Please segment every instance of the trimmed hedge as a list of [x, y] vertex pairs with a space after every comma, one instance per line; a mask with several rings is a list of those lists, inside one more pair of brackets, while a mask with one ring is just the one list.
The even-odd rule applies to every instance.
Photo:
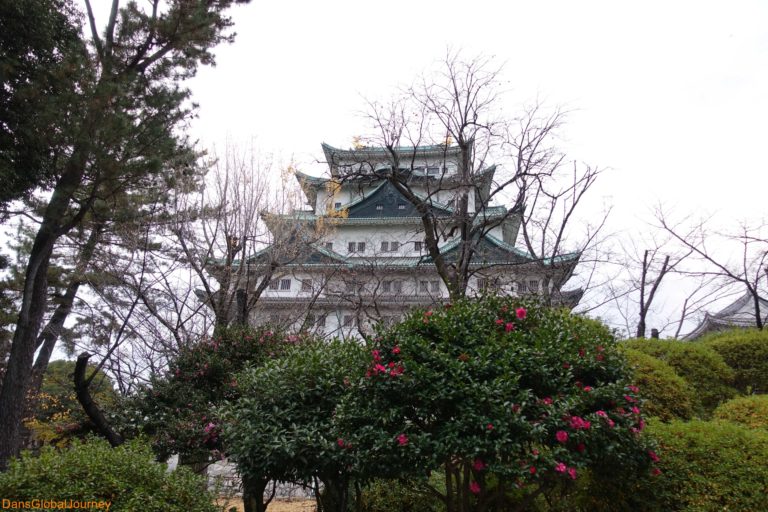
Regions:
[[735, 387], [744, 393], [768, 392], [768, 330], [746, 329], [736, 329], [706, 336], [699, 341], [718, 352], [724, 360], [735, 372]]
[[765, 510], [768, 503], [768, 467], [765, 463], [768, 458], [768, 433], [721, 421], [693, 421], [651, 425], [650, 432], [660, 442], [661, 458], [659, 466], [662, 472], [657, 478], [647, 481], [644, 493], [649, 502], [655, 501], [658, 505], [657, 510], [719, 511], [726, 510]]
[[693, 417], [696, 399], [687, 382], [675, 372], [671, 366], [664, 362], [640, 351], [625, 347], [623, 351], [630, 365], [634, 370], [633, 382], [639, 387], [640, 396], [645, 400], [643, 409], [646, 415], [656, 417], [664, 421], [670, 421], [674, 419], [689, 419]]
[[59, 450], [45, 447], [38, 458], [26, 452], [20, 459], [11, 460], [9, 469], [0, 475], [0, 496], [15, 501], [29, 501], [37, 499], [91, 501], [111, 501], [111, 510], [126, 512], [217, 512], [212, 496], [204, 489], [206, 482], [183, 467], [169, 473], [165, 464], [156, 463], [151, 448], [144, 443], [132, 441], [113, 449], [105, 440], [91, 439], [85, 442], [75, 440], [69, 449]]
[[744, 425], [750, 428], [757, 428], [768, 429], [768, 395], [752, 395], [754, 396], [742, 397], [731, 400], [719, 406], [714, 412], [715, 418], [725, 420]]
[[736, 396], [738, 391], [733, 387], [735, 372], [727, 365], [719, 353], [708, 346], [696, 343], [684, 342], [672, 340], [658, 340], [636, 339], [625, 342], [625, 346], [640, 351], [663, 361], [672, 367], [676, 373], [680, 376], [689, 384], [692, 391], [696, 393], [694, 407], [701, 416], [709, 416], [718, 405]]
[[586, 512], [610, 512], [618, 510], [630, 510], [634, 512], [679, 511], [693, 512], [738, 511], [764, 511], [768, 502], [768, 467], [764, 464], [768, 456], [768, 432], [751, 429], [730, 422], [693, 420], [689, 422], [675, 421], [669, 423], [651, 422], [646, 432], [659, 443], [659, 474], [635, 478], [620, 471], [612, 474], [592, 474], [587, 488], [581, 493], [580, 501], [570, 509]]

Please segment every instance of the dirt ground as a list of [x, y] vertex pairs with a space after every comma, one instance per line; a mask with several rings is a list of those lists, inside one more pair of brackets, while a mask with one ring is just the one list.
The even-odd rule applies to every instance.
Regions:
[[[268, 512], [315, 512], [315, 500], [296, 499], [291, 500], [273, 500], [267, 508]], [[220, 506], [226, 504], [225, 511], [228, 511], [230, 507], [236, 507], [239, 512], [243, 512], [243, 504], [241, 499], [236, 498], [225, 503], [219, 502]]]

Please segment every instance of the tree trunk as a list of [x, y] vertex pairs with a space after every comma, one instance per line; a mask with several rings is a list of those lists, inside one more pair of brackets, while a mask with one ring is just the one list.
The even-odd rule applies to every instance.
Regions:
[[84, 352], [78, 356], [74, 373], [74, 385], [77, 399], [83, 408], [88, 417], [92, 421], [99, 431], [109, 442], [112, 448], [123, 444], [124, 440], [122, 436], [114, 430], [106, 419], [98, 406], [93, 400], [88, 389], [91, 381], [85, 378], [88, 361], [91, 356], [88, 352]]
[[266, 487], [269, 481], [243, 477], [243, 492], [244, 512], [266, 512], [267, 504], [265, 504], [263, 498]]
[[74, 217], [67, 219], [67, 214], [71, 200], [81, 183], [91, 145], [92, 134], [84, 134], [86, 141], [80, 141], [55, 187], [32, 246], [27, 264], [21, 305], [0, 396], [0, 471], [5, 469], [10, 458], [17, 455], [21, 448], [21, 429], [27, 393], [30, 384], [37, 341], [46, 309], [48, 286], [47, 274], [54, 245], [58, 239], [81, 219], [87, 206], [83, 205]]

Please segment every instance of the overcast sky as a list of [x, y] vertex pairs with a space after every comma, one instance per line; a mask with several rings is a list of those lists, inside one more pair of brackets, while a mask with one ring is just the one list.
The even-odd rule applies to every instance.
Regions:
[[217, 68], [204, 68], [190, 85], [201, 110], [192, 130], [204, 145], [221, 144], [227, 138], [242, 142], [254, 139], [260, 150], [295, 159], [306, 172], [322, 173], [320, 142], [348, 148], [354, 136], [365, 132], [363, 98], [386, 99], [397, 85], [410, 82], [451, 47], [470, 55], [491, 55], [503, 66], [511, 90], [509, 110], [513, 115], [518, 102], [538, 98], [573, 111], [564, 132], [565, 144], [575, 159], [614, 169], [604, 181], [601, 193], [612, 198], [620, 216], [643, 215], [657, 200], [670, 204], [680, 201], [697, 209], [716, 210], [728, 218], [761, 215], [767, 181], [765, 157], [768, 113], [768, 2], [583, 2], [564, 1], [518, 2], [391, 1], [377, 2], [328, 1], [255, 2], [232, 11], [238, 37], [233, 45], [217, 49]]
[[365, 134], [364, 98], [387, 99], [398, 85], [408, 84], [445, 54], [447, 48], [461, 49], [465, 56], [494, 56], [510, 86], [508, 113], [514, 115], [519, 102], [538, 99], [571, 110], [562, 143], [573, 159], [610, 168], [592, 199], [595, 208], [606, 199], [614, 205], [611, 229], [642, 232], [651, 208], [659, 202], [683, 215], [715, 213], [715, 220], [727, 224], [739, 219], [763, 217], [768, 179], [765, 152], [768, 140], [768, 1], [705, 2], [479, 1], [402, 1], [374, 2], [328, 1], [255, 2], [232, 11], [237, 34], [235, 44], [217, 49], [217, 68], [204, 68], [190, 85], [201, 108], [191, 131], [206, 146], [222, 146], [227, 139], [243, 144], [253, 142], [263, 152], [294, 160], [303, 171], [318, 175], [324, 171], [320, 142], [348, 148], [354, 135]]

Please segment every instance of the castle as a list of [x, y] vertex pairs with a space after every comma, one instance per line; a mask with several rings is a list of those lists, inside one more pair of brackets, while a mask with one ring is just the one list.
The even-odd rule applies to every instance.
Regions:
[[[559, 303], [573, 308], [582, 295], [580, 289], [562, 293], [561, 286], [570, 278], [580, 255], [562, 255], [542, 261], [515, 247], [522, 218], [522, 209], [489, 204], [496, 169], [493, 165], [474, 173], [470, 192], [458, 176], [462, 152], [455, 146], [446, 145], [388, 148], [366, 147], [344, 150], [322, 144], [330, 174], [322, 178], [294, 172], [310, 208], [287, 214], [267, 214], [264, 219], [277, 240], [291, 230], [290, 242], [303, 244], [277, 265], [248, 321], [280, 323], [294, 329], [303, 329], [333, 336], [358, 337], [378, 322], [389, 323], [397, 320], [410, 308], [427, 306], [447, 301], [451, 294], [438, 273], [425, 236], [423, 216], [429, 216], [437, 227], [434, 240], [444, 262], [450, 266], [457, 258], [461, 237], [452, 226], [460, 205], [475, 227], [483, 223], [472, 243], [472, 257], [465, 280], [467, 296], [491, 291], [504, 294], [549, 294]], [[275, 262], [276, 247], [269, 246], [248, 260], [249, 268], [257, 273]], [[463, 190], [464, 206], [457, 201]], [[405, 195], [398, 183], [408, 187]]]

